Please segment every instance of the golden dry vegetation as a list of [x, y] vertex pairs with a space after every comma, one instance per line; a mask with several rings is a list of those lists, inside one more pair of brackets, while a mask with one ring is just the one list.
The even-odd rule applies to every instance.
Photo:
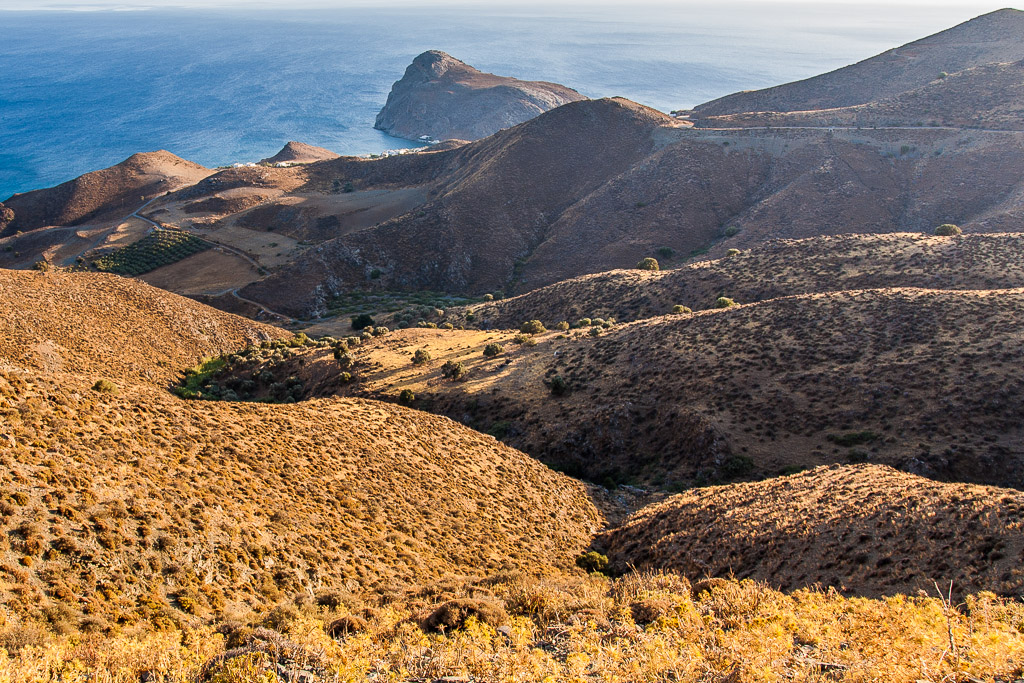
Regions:
[[825, 467], [759, 482], [695, 489], [640, 510], [623, 524], [599, 535], [595, 542], [622, 569], [628, 567], [670, 569], [692, 577], [704, 576], [753, 578], [786, 591], [817, 585], [832, 587], [847, 595], [871, 596], [933, 592], [934, 582], [947, 587], [952, 580], [956, 595], [985, 589], [1009, 597], [1024, 594], [1024, 495], [1019, 490], [932, 481], [883, 466], [863, 464]]
[[1008, 683], [1021, 675], [1024, 662], [1024, 608], [984, 592], [953, 603], [936, 597], [845, 598], [832, 591], [805, 590], [784, 594], [755, 581], [709, 580], [693, 584], [673, 574], [632, 574], [613, 581], [600, 576], [538, 579], [510, 573], [408, 587], [383, 594], [332, 593], [318, 604], [306, 596], [286, 603], [267, 614], [222, 622], [215, 627], [191, 626], [178, 631], [73, 638], [21, 635], [31, 644], [0, 660], [0, 675], [14, 683], [51, 679], [83, 681], [96, 677], [118, 683], [141, 680], [242, 682], [303, 681], [398, 681], [598, 683], [690, 681], [700, 683], [848, 682], [927, 683], [978, 681]]
[[268, 605], [297, 591], [311, 595], [345, 586], [371, 587], [474, 570], [517, 568], [539, 574], [567, 568], [603, 522], [584, 486], [487, 437], [441, 417], [372, 401], [335, 399], [284, 406], [181, 401], [167, 391], [168, 379], [202, 355], [253, 339], [286, 337], [285, 332], [223, 313], [129, 280], [85, 274], [1, 273], [5, 298], [0, 314], [5, 334], [0, 349], [0, 409], [2, 420], [0, 487], [0, 592], [9, 628], [25, 619], [44, 619], [56, 630], [144, 623], [162, 627]]
[[[124, 279], [84, 274], [2, 272], [4, 291], [0, 409], [5, 425], [0, 506], [1, 675], [5, 680], [212, 681], [422, 681], [454, 676], [476, 681], [967, 681], [1013, 681], [1024, 662], [1024, 616], [1018, 603], [984, 593], [866, 599], [812, 588], [783, 593], [762, 582], [714, 579], [693, 584], [678, 574], [629, 574], [618, 579], [582, 575], [571, 564], [604, 524], [585, 487], [492, 440], [442, 417], [369, 400], [330, 397], [286, 405], [179, 400], [166, 391], [169, 377], [204, 354], [290, 336]], [[609, 328], [595, 338], [578, 331], [515, 339], [514, 333], [423, 329], [391, 333], [349, 345], [355, 369], [393, 398], [400, 375], [409, 387], [478, 383], [479, 396], [499, 390], [551, 401], [550, 391], [533, 386], [545, 374], [521, 374], [539, 359], [602, 350], [601, 342], [698, 321], [750, 315], [781, 301], [828, 306], [840, 295], [805, 297]], [[835, 497], [808, 482], [802, 495], [818, 499], [821, 523], [849, 513], [869, 477], [882, 492], [865, 518], [891, 520], [912, 514], [935, 541], [926, 560], [940, 570], [936, 553], [950, 558], [950, 576], [976, 588], [1008, 586], [980, 565], [981, 544], [957, 556], [936, 535], [984, 532], [995, 541], [983, 559], [994, 563], [1014, 553], [1019, 494], [975, 487], [948, 487], [857, 468], [843, 470]], [[308, 378], [329, 381], [338, 364], [328, 348], [295, 340], [261, 360], [269, 369], [308, 368]], [[892, 309], [902, 297], [930, 315], [943, 306], [972, 311], [941, 293], [899, 290], [843, 294]], [[1015, 301], [1016, 292], [963, 293], [997, 313], [985, 330], [1000, 333], [1000, 302]], [[907, 550], [910, 532], [873, 539], [871, 560]], [[652, 524], [640, 535], [648, 544], [679, 545], [678, 525]], [[736, 549], [753, 531], [736, 506], [737, 527], [723, 524], [722, 546]], [[438, 363], [465, 358], [467, 382], [439, 378]], [[848, 540], [821, 533], [822, 557], [832, 551], [843, 564]], [[734, 504], [752, 484], [711, 490]], [[484, 360], [482, 347], [504, 343], [503, 353]], [[431, 349], [432, 359], [413, 366], [416, 349]], [[624, 564], [632, 551], [629, 547], [612, 558]], [[224, 357], [229, 366], [247, 357], [237, 353]], [[783, 526], [771, 540], [787, 542]]]

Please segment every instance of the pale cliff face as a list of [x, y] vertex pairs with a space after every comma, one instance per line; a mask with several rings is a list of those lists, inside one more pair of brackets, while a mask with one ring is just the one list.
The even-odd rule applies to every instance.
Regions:
[[375, 127], [398, 137], [417, 139], [424, 135], [439, 139], [455, 139], [474, 140], [489, 136], [501, 129], [516, 125], [558, 106], [586, 98], [574, 90], [554, 83], [526, 81], [484, 73], [440, 51], [432, 50], [417, 56], [407, 69], [402, 79], [395, 83], [385, 106], [377, 117]]

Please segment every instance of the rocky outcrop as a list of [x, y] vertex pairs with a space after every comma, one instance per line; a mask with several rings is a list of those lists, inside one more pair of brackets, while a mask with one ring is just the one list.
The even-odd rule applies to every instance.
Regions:
[[377, 116], [375, 127], [393, 136], [416, 140], [421, 138], [477, 140], [489, 136], [502, 129], [519, 124], [556, 107], [586, 98], [575, 90], [555, 83], [526, 81], [484, 73], [442, 52], [431, 50], [416, 57], [401, 79], [394, 84], [384, 107]]

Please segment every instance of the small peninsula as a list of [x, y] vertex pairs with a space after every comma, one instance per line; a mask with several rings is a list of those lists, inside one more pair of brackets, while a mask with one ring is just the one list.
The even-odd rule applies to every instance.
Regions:
[[401, 79], [394, 84], [385, 105], [376, 118], [375, 127], [393, 136], [414, 140], [434, 140], [459, 139], [471, 141], [487, 137], [502, 129], [522, 123], [556, 107], [587, 98], [571, 88], [550, 82], [526, 81], [485, 73], [441, 51], [431, 50], [416, 57]]

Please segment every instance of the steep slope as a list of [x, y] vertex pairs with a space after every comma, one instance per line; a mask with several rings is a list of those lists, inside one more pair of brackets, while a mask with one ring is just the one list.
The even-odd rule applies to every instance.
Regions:
[[[281, 338], [286, 334], [127, 280], [86, 276], [0, 272], [5, 298], [0, 310], [0, 418], [5, 427], [0, 440], [3, 542], [0, 546], [1, 600], [13, 615], [50, 615], [54, 624], [79, 621], [84, 613], [95, 624], [147, 622], [160, 626], [221, 614], [241, 606], [264, 607], [292, 593], [365, 588], [456, 573], [508, 567], [539, 573], [567, 567], [602, 521], [581, 485], [551, 471], [522, 454], [447, 419], [371, 401], [333, 399], [294, 406], [185, 402], [166, 392], [166, 377], [187, 357], [258, 336]], [[99, 379], [114, 380], [115, 388], [92, 385]]]
[[832, 108], [856, 105], [895, 95], [928, 84], [944, 71], [950, 73], [990, 63], [1015, 62], [1024, 59], [1024, 44], [1020, 41], [1024, 32], [1024, 12], [1012, 9], [1003, 9], [983, 15], [944, 31], [886, 52], [853, 65], [808, 79], [762, 90], [736, 93], [695, 107], [696, 116], [702, 117], [749, 112], [777, 111], [782, 112]]
[[786, 126], [850, 126], [867, 127], [920, 126], [924, 125], [969, 128], [1017, 130], [1024, 129], [1024, 61], [1005, 64], [987, 64], [937, 78], [929, 84], [889, 97], [855, 106], [795, 112], [759, 112], [711, 117], [701, 121], [701, 125], [711, 127]]
[[77, 225], [107, 214], [128, 215], [140, 206], [145, 199], [194, 183], [211, 174], [210, 170], [164, 151], [139, 153], [112, 167], [89, 173], [52, 188], [38, 190], [16, 195], [5, 201], [15, 213], [15, 219], [0, 236], [17, 231], [28, 231], [47, 226]]
[[786, 591], [816, 584], [863, 596], [934, 593], [936, 581], [946, 591], [951, 580], [958, 594], [988, 589], [1005, 596], [1018, 596], [1024, 588], [1024, 549], [1021, 514], [1024, 509], [1024, 494], [1016, 490], [936, 482], [875, 465], [829, 466], [766, 481], [695, 489], [639, 511], [623, 525], [599, 535], [596, 542], [622, 571], [630, 568], [678, 571], [693, 579], [728, 576], [759, 579]]
[[[588, 195], [609, 177], [620, 173], [655, 149], [658, 128], [672, 123], [669, 117], [626, 100], [597, 100], [569, 104], [519, 126], [449, 152], [442, 152], [450, 171], [434, 189], [434, 198], [416, 211], [365, 230], [330, 240], [307, 252], [291, 266], [243, 290], [244, 295], [287, 312], [303, 314], [322, 308], [328, 296], [344, 289], [367, 286], [458, 291], [485, 291], [503, 287], [516, 267], [544, 237], [551, 221], [578, 197]], [[594, 138], [602, 139], [601, 154], [594, 156]]]
[[953, 238], [910, 233], [874, 235], [841, 235], [792, 240], [772, 240], [737, 255], [655, 272], [640, 270], [618, 270], [564, 280], [519, 296], [448, 311], [447, 321], [497, 329], [516, 328], [526, 320], [539, 319], [552, 328], [561, 321], [574, 323], [581, 318], [611, 318], [623, 322], [670, 313], [676, 304], [699, 310], [712, 307], [719, 296], [727, 296], [745, 304], [785, 296], [846, 290], [900, 287], [963, 290], [1024, 287], [1024, 266], [1019, 257], [1024, 251], [1024, 235], [1017, 233], [963, 235]]
[[402, 79], [394, 84], [385, 105], [376, 118], [375, 127], [397, 137], [417, 139], [424, 135], [432, 139], [476, 140], [491, 135], [504, 128], [515, 126], [556, 107], [586, 98], [574, 90], [554, 83], [526, 81], [481, 72], [441, 51], [431, 50], [416, 57], [406, 71]]
[[295, 141], [290, 141], [274, 156], [261, 160], [260, 164], [291, 163], [309, 163], [340, 158], [338, 154], [326, 149]]

